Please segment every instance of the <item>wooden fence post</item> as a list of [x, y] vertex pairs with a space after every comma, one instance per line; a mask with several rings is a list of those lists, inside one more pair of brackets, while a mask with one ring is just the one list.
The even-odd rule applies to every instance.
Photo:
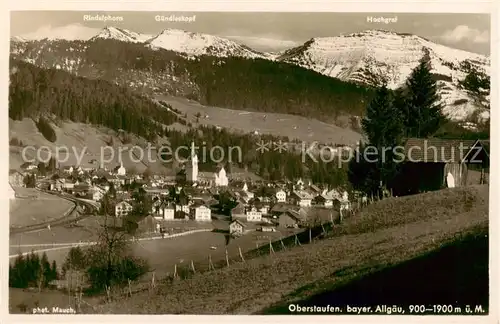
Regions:
[[128, 287], [129, 297], [132, 297], [131, 282], [130, 278], [129, 280], [128, 278]]
[[309, 243], [312, 243], [312, 229], [313, 228], [309, 227]]
[[274, 249], [270, 238], [269, 241], [270, 254], [273, 253], [274, 253]]
[[282, 240], [281, 236], [280, 239], [281, 245], [283, 250], [286, 250], [286, 247], [283, 241]]
[[111, 301], [110, 291], [110, 287], [106, 285], [106, 288], [107, 300], [109, 304]]
[[193, 260], [191, 262], [191, 266], [193, 273], [196, 273]]
[[242, 261], [245, 263], [245, 259], [244, 258], [240, 247], [238, 247], [239, 251], [239, 255], [240, 255]]
[[225, 255], [227, 267], [229, 267], [230, 264], [229, 263], [228, 252], [226, 248], [225, 253]]
[[212, 264], [211, 254], [209, 254], [209, 271], [214, 270], [215, 270], [213, 263]]
[[300, 240], [298, 238], [296, 233], [295, 235], [295, 245], [301, 246]]
[[177, 269], [177, 264], [175, 264], [174, 267], [174, 271], [173, 278], [176, 279], [178, 278]]

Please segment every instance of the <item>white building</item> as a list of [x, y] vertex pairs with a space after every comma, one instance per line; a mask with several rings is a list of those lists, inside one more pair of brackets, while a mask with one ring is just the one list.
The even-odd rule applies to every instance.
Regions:
[[181, 212], [181, 211], [187, 214], [191, 213], [190, 212], [190, 205], [186, 204], [176, 204], [175, 207], [175, 211], [177, 212]]
[[159, 207], [159, 210], [157, 214], [156, 212], [154, 218], [158, 220], [174, 220], [175, 212], [175, 207], [171, 204], [164, 202], [163, 201]]
[[198, 205], [200, 206], [194, 206], [191, 210], [191, 214], [193, 218], [197, 221], [211, 221], [211, 209], [203, 205]]
[[225, 170], [224, 167], [221, 167], [215, 174], [215, 186], [228, 186], [228, 178]]
[[302, 207], [310, 207], [312, 204], [312, 199], [313, 199], [312, 195], [311, 195], [305, 191], [294, 191], [292, 194], [292, 198], [296, 204]]
[[96, 201], [100, 201], [104, 196], [104, 195], [107, 191], [103, 188], [99, 186], [93, 186], [92, 189], [92, 200]]
[[126, 170], [123, 165], [122, 161], [120, 161], [120, 166], [117, 171], [117, 175], [120, 176], [125, 176], [126, 174]]
[[250, 207], [246, 212], [246, 220], [249, 222], [258, 222], [262, 221], [262, 215], [261, 211], [254, 207]]
[[128, 215], [132, 210], [132, 205], [125, 201], [121, 201], [115, 205], [115, 216], [118, 217], [123, 217]]
[[287, 196], [285, 191], [281, 190], [279, 190], [276, 192], [276, 196], [277, 202], [281, 203], [285, 203], [286, 201]]

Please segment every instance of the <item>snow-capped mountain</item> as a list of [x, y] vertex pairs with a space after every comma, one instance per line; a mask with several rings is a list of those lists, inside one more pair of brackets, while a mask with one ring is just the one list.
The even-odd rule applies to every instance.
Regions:
[[263, 58], [266, 56], [261, 53], [251, 49], [245, 45], [241, 45], [228, 39], [207, 34], [189, 32], [177, 29], [166, 29], [156, 36], [145, 42], [153, 49], [160, 48], [186, 54], [189, 56], [210, 55], [221, 57], [226, 57], [235, 56], [249, 58]]
[[[96, 78], [103, 78], [142, 89], [149, 88], [156, 92], [162, 89], [174, 95], [183, 95], [185, 88], [192, 89], [193, 83], [189, 75], [174, 75], [174, 64], [169, 57], [168, 74], [142, 75], [139, 69], [129, 68], [135, 65], [147, 66], [153, 62], [140, 62], [141, 57], [163, 57], [169, 55], [191, 58], [203, 55], [210, 55], [222, 58], [229, 57], [258, 58], [294, 64], [317, 72], [327, 76], [361, 84], [378, 85], [384, 80], [390, 88], [394, 89], [404, 85], [412, 71], [424, 56], [430, 61], [432, 72], [438, 81], [439, 90], [444, 106], [444, 113], [453, 120], [466, 120], [475, 115], [483, 119], [489, 118], [489, 88], [474, 92], [463, 86], [463, 82], [472, 68], [490, 78], [490, 59], [485, 56], [464, 51], [437, 44], [416, 35], [374, 30], [332, 37], [323, 37], [313, 38], [302, 45], [276, 53], [265, 53], [254, 50], [238, 41], [201, 33], [194, 33], [176, 29], [167, 29], [154, 36], [142, 34], [119, 28], [109, 27], [93, 32], [91, 37], [89, 30], [77, 24], [59, 28], [52, 28], [53, 35], [47, 35], [47, 31], [37, 32], [37, 38], [32, 35], [23, 35], [11, 38], [11, 56], [45, 68], [54, 68], [63, 69], [79, 75]], [[111, 71], [104, 66], [89, 65], [86, 56], [100, 56], [106, 44], [93, 45], [93, 41], [99, 39], [113, 39], [121, 42], [120, 51], [129, 51], [127, 43], [133, 43], [135, 47], [131, 52], [138, 53], [133, 64], [125, 64], [123, 69]], [[139, 54], [137, 46], [144, 46], [145, 56]], [[171, 54], [161, 53], [160, 49], [169, 50]], [[85, 42], [71, 42], [72, 38]], [[114, 46], [107, 51], [115, 51]]]
[[103, 39], [112, 39], [121, 41], [126, 42], [139, 43], [143, 43], [152, 38], [153, 35], [146, 34], [142, 34], [131, 31], [125, 29], [113, 27], [105, 27], [99, 34], [91, 38], [90, 40]]
[[349, 81], [372, 85], [377, 85], [386, 80], [389, 88], [395, 89], [403, 85], [425, 54], [430, 61], [432, 72], [438, 80], [439, 90], [442, 100], [445, 105], [444, 112], [450, 119], [463, 120], [478, 110], [483, 118], [489, 118], [489, 104], [485, 105], [482, 98], [474, 98], [466, 89], [461, 89], [459, 82], [464, 80], [468, 72], [466, 66], [471, 66], [489, 76], [490, 61], [488, 57], [448, 47], [434, 43], [415, 35], [376, 30], [371, 30], [362, 32], [332, 37], [313, 38], [302, 45], [285, 51], [277, 60], [299, 65], [325, 75]]

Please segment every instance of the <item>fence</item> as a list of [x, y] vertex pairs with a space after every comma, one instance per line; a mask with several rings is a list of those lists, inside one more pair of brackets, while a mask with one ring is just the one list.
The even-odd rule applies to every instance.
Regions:
[[[320, 239], [328, 238], [335, 234], [335, 228], [340, 228], [337, 223], [342, 222], [341, 218], [336, 220], [332, 219], [329, 221], [306, 228], [302, 231], [267, 243], [243, 253], [240, 246], [234, 256], [230, 257], [226, 247], [224, 259], [214, 262], [210, 253], [204, 262], [195, 262], [192, 260], [185, 265], [174, 264], [172, 272], [161, 278], [157, 277], [154, 271], [149, 273], [150, 277], [148, 281], [136, 282], [132, 283], [130, 279], [125, 287], [106, 288], [106, 297], [100, 302], [108, 303], [121, 298], [133, 298], [134, 294], [147, 291], [151, 294], [154, 294], [158, 281], [162, 281], [162, 286], [171, 284], [178, 280], [186, 280], [197, 274], [205, 273], [231, 267], [232, 265], [245, 263], [252, 259], [267, 255], [271, 256], [277, 252], [282, 251], [307, 244], [311, 244]], [[81, 292], [75, 298], [75, 305], [76, 309], [80, 309], [82, 302], [88, 306], [94, 307], [84, 301]], [[196, 232], [203, 232], [212, 231], [209, 229], [202, 229], [176, 234], [165, 237], [172, 238]], [[368, 198], [366, 204], [358, 204], [361, 208], [378, 200], [375, 198]]]

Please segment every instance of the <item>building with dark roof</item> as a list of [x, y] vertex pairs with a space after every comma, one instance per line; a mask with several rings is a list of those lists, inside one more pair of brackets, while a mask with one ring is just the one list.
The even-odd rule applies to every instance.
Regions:
[[398, 196], [417, 193], [427, 191], [438, 190], [447, 187], [460, 187], [468, 184], [467, 178], [469, 170], [476, 170], [484, 174], [489, 173], [489, 141], [475, 140], [445, 139], [432, 138], [428, 139], [411, 138], [406, 141], [402, 158], [400, 171], [394, 182], [391, 186], [393, 189], [393, 194]]

